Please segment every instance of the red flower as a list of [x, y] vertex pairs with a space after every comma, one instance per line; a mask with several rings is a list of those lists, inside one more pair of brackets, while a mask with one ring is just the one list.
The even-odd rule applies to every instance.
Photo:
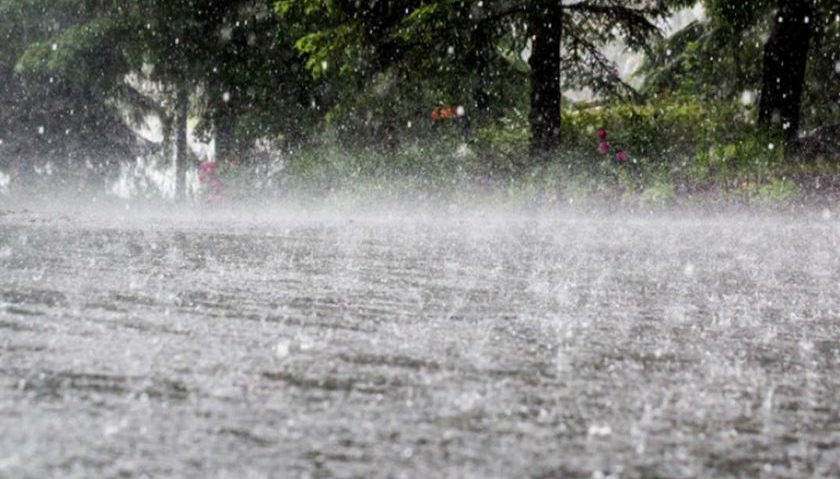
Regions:
[[628, 158], [628, 156], [624, 151], [620, 150], [616, 153], [615, 158], [615, 160], [620, 163], [624, 163]]
[[607, 154], [610, 150], [610, 144], [606, 141], [602, 141], [599, 145], [598, 149], [600, 153], [605, 154]]
[[606, 130], [602, 128], [601, 128], [597, 130], [597, 138], [602, 141], [604, 141], [606, 139], [608, 135]]

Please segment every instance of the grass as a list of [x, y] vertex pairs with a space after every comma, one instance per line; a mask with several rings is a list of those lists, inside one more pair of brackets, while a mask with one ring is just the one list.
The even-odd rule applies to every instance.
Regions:
[[[505, 203], [514, 206], [588, 206], [595, 205], [647, 210], [686, 205], [744, 205], [762, 207], [785, 207], [802, 203], [829, 203], [840, 196], [840, 165], [828, 163], [816, 164], [790, 164], [757, 156], [756, 161], [714, 159], [710, 161], [688, 159], [676, 165], [665, 163], [650, 165], [629, 162], [623, 165], [592, 155], [588, 158], [574, 157], [568, 154], [547, 165], [518, 167], [514, 175], [491, 166], [498, 157], [487, 160], [486, 153], [464, 142], [441, 142], [415, 143], [393, 152], [384, 152], [365, 149], [343, 149], [334, 145], [314, 147], [286, 158], [283, 170], [267, 185], [279, 194], [287, 196], [327, 198], [333, 201], [364, 203], [371, 200], [477, 202]], [[240, 174], [241, 191], [253, 192], [254, 181]]]

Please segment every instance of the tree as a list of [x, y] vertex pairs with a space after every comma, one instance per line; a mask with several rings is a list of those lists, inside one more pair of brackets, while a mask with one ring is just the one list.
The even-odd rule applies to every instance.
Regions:
[[760, 92], [757, 119], [768, 133], [784, 135], [787, 153], [794, 153], [800, 130], [840, 121], [840, 74], [837, 67], [840, 56], [840, 7], [837, 3], [818, 0], [757, 0], [749, 3], [736, 0], [703, 0], [707, 18], [692, 24], [656, 45], [641, 71], [645, 78], [644, 92], [654, 94], [676, 90], [714, 101], [737, 99], [745, 93]]
[[[491, 75], [493, 59], [502, 58], [513, 68], [523, 53], [529, 53], [527, 69], [530, 80], [530, 107], [531, 151], [534, 159], [544, 161], [559, 144], [559, 121], [562, 88], [589, 88], [598, 93], [628, 93], [633, 90], [620, 79], [615, 67], [602, 53], [601, 46], [620, 39], [630, 48], [643, 48], [658, 31], [652, 20], [666, 11], [657, 1], [583, 0], [565, 5], [559, 0], [530, 0], [519, 2], [507, 0], [486, 0], [378, 1], [360, 4], [348, 1], [282, 0], [276, 6], [281, 15], [321, 19], [317, 29], [300, 38], [297, 43], [299, 50], [308, 56], [308, 66], [315, 75], [323, 74], [324, 66], [336, 65], [336, 70], [348, 77], [358, 79], [356, 85], [371, 85], [370, 79], [384, 72], [391, 72], [401, 83], [420, 84], [400, 72], [410, 65], [416, 77], [436, 83], [440, 96], [465, 97], [465, 84], [482, 85], [471, 90], [471, 105], [487, 104], [481, 93], [487, 86], [488, 76], [494, 82], [505, 82], [505, 77]], [[478, 67], [458, 76], [459, 64]], [[457, 52], [473, 52], [465, 57], [459, 57]]]
[[250, 150], [259, 138], [277, 139], [278, 146], [293, 149], [303, 144], [323, 114], [311, 105], [327, 95], [324, 82], [313, 79], [305, 69], [304, 60], [294, 48], [294, 39], [301, 35], [301, 26], [288, 22], [284, 23], [273, 11], [273, 2], [264, 0], [240, 0], [232, 2], [223, 2], [228, 8], [212, 28], [214, 40], [203, 47], [201, 63], [203, 67], [197, 70], [197, 80], [201, 86], [202, 94], [198, 101], [199, 133], [215, 137], [217, 163], [248, 162]]
[[[647, 53], [643, 64], [637, 73], [644, 81], [641, 92], [654, 95], [675, 92], [717, 101], [736, 99], [746, 90], [752, 88], [761, 81], [761, 58], [764, 33], [761, 20], [769, 10], [771, 0], [758, 0], [747, 2], [739, 0], [706, 0], [702, 2], [706, 18], [693, 21], [672, 35], [657, 41]], [[668, 4], [672, 12], [695, 5], [695, 0], [678, 0]]]
[[16, 144], [28, 147], [33, 157], [72, 155], [64, 132], [71, 132], [78, 149], [98, 161], [103, 158], [136, 158], [130, 147], [106, 152], [92, 148], [98, 143], [104, 147], [131, 146], [135, 136], [119, 117], [129, 113], [140, 124], [151, 114], [160, 118], [164, 138], [162, 149], [165, 161], [175, 161], [178, 198], [185, 196], [184, 176], [191, 167], [185, 135], [188, 116], [199, 120], [195, 131], [208, 140], [216, 136], [218, 162], [243, 161], [258, 138], [281, 138], [285, 145], [303, 142], [312, 125], [324, 115], [310, 105], [329, 94], [304, 70], [304, 61], [293, 47], [293, 36], [300, 36], [300, 26], [280, 23], [270, 0], [162, 0], [119, 2], [100, 2], [92, 0], [67, 0], [56, 4], [50, 0], [0, 0], [0, 31], [10, 42], [0, 53], [0, 78], [4, 80], [0, 124], [7, 139], [5, 150]]
[[108, 104], [108, 99], [116, 94], [115, 83], [128, 69], [121, 52], [121, 39], [129, 30], [127, 24], [102, 17], [103, 8], [96, 2], [68, 1], [58, 3], [45, 0], [0, 0], [0, 38], [5, 38], [0, 54], [0, 113], [1, 157], [22, 175], [34, 165], [48, 163], [58, 170], [62, 179], [77, 177], [85, 181], [97, 180], [109, 171], [116, 158], [133, 157], [143, 152], [146, 148], [124, 124]]
[[186, 87], [180, 86], [176, 93], [175, 116], [176, 156], [175, 163], [175, 178], [176, 182], [175, 197], [176, 201], [183, 201], [186, 197], [186, 173], [188, 169], [188, 152], [187, 129], [187, 120], [189, 104], [189, 92]]
[[560, 112], [562, 96], [560, 73], [561, 69], [561, 49], [563, 13], [560, 3], [554, 0], [542, 0], [536, 4], [528, 16], [528, 26], [531, 37], [531, 50], [529, 61], [531, 72], [531, 92], [529, 120], [531, 127], [531, 139], [530, 150], [532, 158], [543, 160], [560, 146]]
[[761, 92], [758, 116], [759, 122], [768, 129], [783, 131], [786, 147], [791, 147], [797, 139], [800, 127], [800, 114], [810, 42], [812, 37], [815, 18], [811, 0], [778, 0], [772, 31], [764, 47], [764, 60]]

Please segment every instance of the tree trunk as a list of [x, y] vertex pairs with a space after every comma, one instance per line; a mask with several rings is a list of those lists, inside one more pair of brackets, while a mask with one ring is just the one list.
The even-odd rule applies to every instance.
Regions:
[[473, 29], [472, 36], [472, 50], [468, 57], [468, 67], [472, 68], [475, 73], [477, 81], [473, 90], [473, 106], [471, 114], [477, 119], [483, 120], [492, 116], [492, 101], [490, 93], [494, 79], [489, 78], [489, 69], [492, 58], [492, 49], [494, 48], [488, 27], [484, 25], [478, 25]]
[[786, 147], [792, 146], [798, 137], [800, 122], [800, 110], [810, 41], [813, 31], [813, 8], [810, 0], [778, 0], [778, 7], [772, 32], [764, 48], [764, 60], [762, 86], [759, 108], [759, 123], [770, 131], [782, 131]]
[[233, 88], [226, 92], [226, 86], [220, 78], [210, 94], [212, 103], [213, 115], [213, 122], [215, 133], [215, 159], [217, 166], [227, 165], [240, 160], [239, 155], [240, 151], [239, 144], [236, 140], [234, 133], [239, 110], [237, 102], [239, 97], [232, 92]]
[[230, 164], [233, 159], [234, 154], [233, 149], [233, 125], [234, 117], [227, 106], [222, 106], [215, 120], [216, 126], [215, 147], [216, 153], [215, 158], [217, 167], [226, 164]]
[[561, 59], [560, 50], [562, 31], [562, 8], [560, 2], [555, 0], [538, 0], [530, 16], [529, 25], [532, 41], [529, 63], [531, 70], [531, 110], [529, 116], [531, 134], [530, 153], [533, 160], [544, 162], [550, 158], [550, 154], [560, 146], [560, 121], [561, 93], [560, 75]]
[[169, 112], [161, 113], [161, 127], [163, 140], [162, 151], [163, 161], [165, 165], [169, 166], [173, 160], [173, 144], [172, 140], [173, 134], [173, 120]]
[[177, 92], [176, 105], [176, 166], [175, 170], [176, 182], [176, 186], [175, 197], [176, 201], [183, 201], [186, 197], [186, 178], [188, 159], [187, 130], [188, 96], [188, 92], [185, 87], [180, 87]]

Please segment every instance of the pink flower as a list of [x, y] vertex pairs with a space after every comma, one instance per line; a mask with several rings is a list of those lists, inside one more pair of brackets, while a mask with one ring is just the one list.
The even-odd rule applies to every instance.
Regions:
[[603, 128], [601, 128], [597, 130], [597, 138], [602, 141], [604, 141], [607, 137], [608, 136], [607, 131]]
[[599, 145], [598, 149], [600, 153], [605, 154], [607, 154], [610, 150], [610, 145], [607, 141], [602, 141]]
[[205, 183], [209, 180], [215, 177], [216, 173], [216, 162], [206, 161], [198, 164], [198, 178], [200, 183]]
[[619, 150], [616, 154], [615, 156], [615, 160], [620, 163], [624, 163], [628, 158], [628, 156], [623, 150]]

